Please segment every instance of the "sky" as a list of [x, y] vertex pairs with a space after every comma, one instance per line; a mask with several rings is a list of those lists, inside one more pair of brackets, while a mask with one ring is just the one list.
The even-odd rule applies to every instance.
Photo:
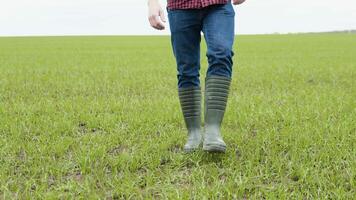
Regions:
[[[151, 28], [147, 19], [147, 0], [9, 0], [7, 1], [3, 0], [0, 5], [0, 36], [78, 35], [150, 35], [169, 34], [169, 24], [165, 31], [157, 31]], [[356, 29], [356, 0], [247, 0], [244, 4], [235, 7], [236, 15], [236, 34], [290, 33], [299, 32], [314, 32], [340, 30]], [[166, 7], [166, 0], [161, 0], [162, 7]]]

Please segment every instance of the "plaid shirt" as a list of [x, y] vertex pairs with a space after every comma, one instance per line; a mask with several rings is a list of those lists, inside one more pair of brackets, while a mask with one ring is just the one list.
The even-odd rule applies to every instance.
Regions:
[[220, 4], [225, 4], [230, 0], [168, 0], [167, 6], [169, 10], [178, 9], [198, 9], [209, 6], [209, 5]]

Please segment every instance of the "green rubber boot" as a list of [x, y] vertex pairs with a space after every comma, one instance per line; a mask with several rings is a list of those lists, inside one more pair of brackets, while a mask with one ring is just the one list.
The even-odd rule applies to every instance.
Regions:
[[201, 143], [202, 138], [201, 133], [201, 88], [199, 87], [192, 87], [188, 88], [179, 88], [178, 90], [180, 102], [185, 122], [188, 132], [188, 137], [187, 142], [184, 147], [184, 152], [189, 152], [193, 151], [197, 149]]
[[215, 76], [210, 76], [205, 79], [205, 106], [204, 104], [205, 110], [205, 122], [204, 126], [205, 128], [205, 132], [203, 146], [203, 150], [211, 152], [220, 152], [224, 153], [226, 150], [226, 145], [222, 138], [220, 130], [221, 124], [223, 120], [224, 114], [226, 108], [231, 80], [230, 78], [222, 76], [217, 76], [213, 75]]

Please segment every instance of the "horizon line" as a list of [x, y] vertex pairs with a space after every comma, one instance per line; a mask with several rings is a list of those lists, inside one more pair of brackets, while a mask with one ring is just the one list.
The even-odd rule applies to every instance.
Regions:
[[[42, 34], [25, 34], [21, 35], [0, 35], [0, 38], [24, 37], [102, 37], [100, 36], [107, 37], [115, 37], [119, 36], [126, 37], [141, 37], [139, 36], [146, 37], [153, 37], [170, 36], [170, 34], [57, 34]], [[349, 30], [343, 30], [325, 31], [305, 32], [287, 32], [279, 33], [281, 32], [265, 33], [247, 33], [235, 34], [235, 36], [243, 36], [264, 35], [283, 35], [304, 34], [309, 34], [336, 33], [351, 33], [355, 34], [356, 33], [356, 29], [351, 29]]]

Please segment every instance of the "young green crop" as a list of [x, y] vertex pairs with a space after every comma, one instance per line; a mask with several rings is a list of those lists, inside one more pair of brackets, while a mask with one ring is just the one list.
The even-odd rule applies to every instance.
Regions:
[[[250, 199], [302, 199], [353, 199], [356, 194], [356, 34], [305, 34], [301, 35], [276, 35], [240, 36], [236, 38], [233, 79], [230, 95], [222, 131], [229, 150], [223, 155], [213, 155], [199, 151], [193, 154], [184, 154], [181, 149], [185, 141], [186, 133], [177, 95], [176, 80], [176, 68], [171, 49], [169, 37], [34, 37], [0, 38], [0, 199], [22, 198], [78, 198], [139, 199], [143, 198], [182, 199], [194, 198], [201, 199]], [[203, 44], [201, 78], [202, 85], [207, 67]]]

